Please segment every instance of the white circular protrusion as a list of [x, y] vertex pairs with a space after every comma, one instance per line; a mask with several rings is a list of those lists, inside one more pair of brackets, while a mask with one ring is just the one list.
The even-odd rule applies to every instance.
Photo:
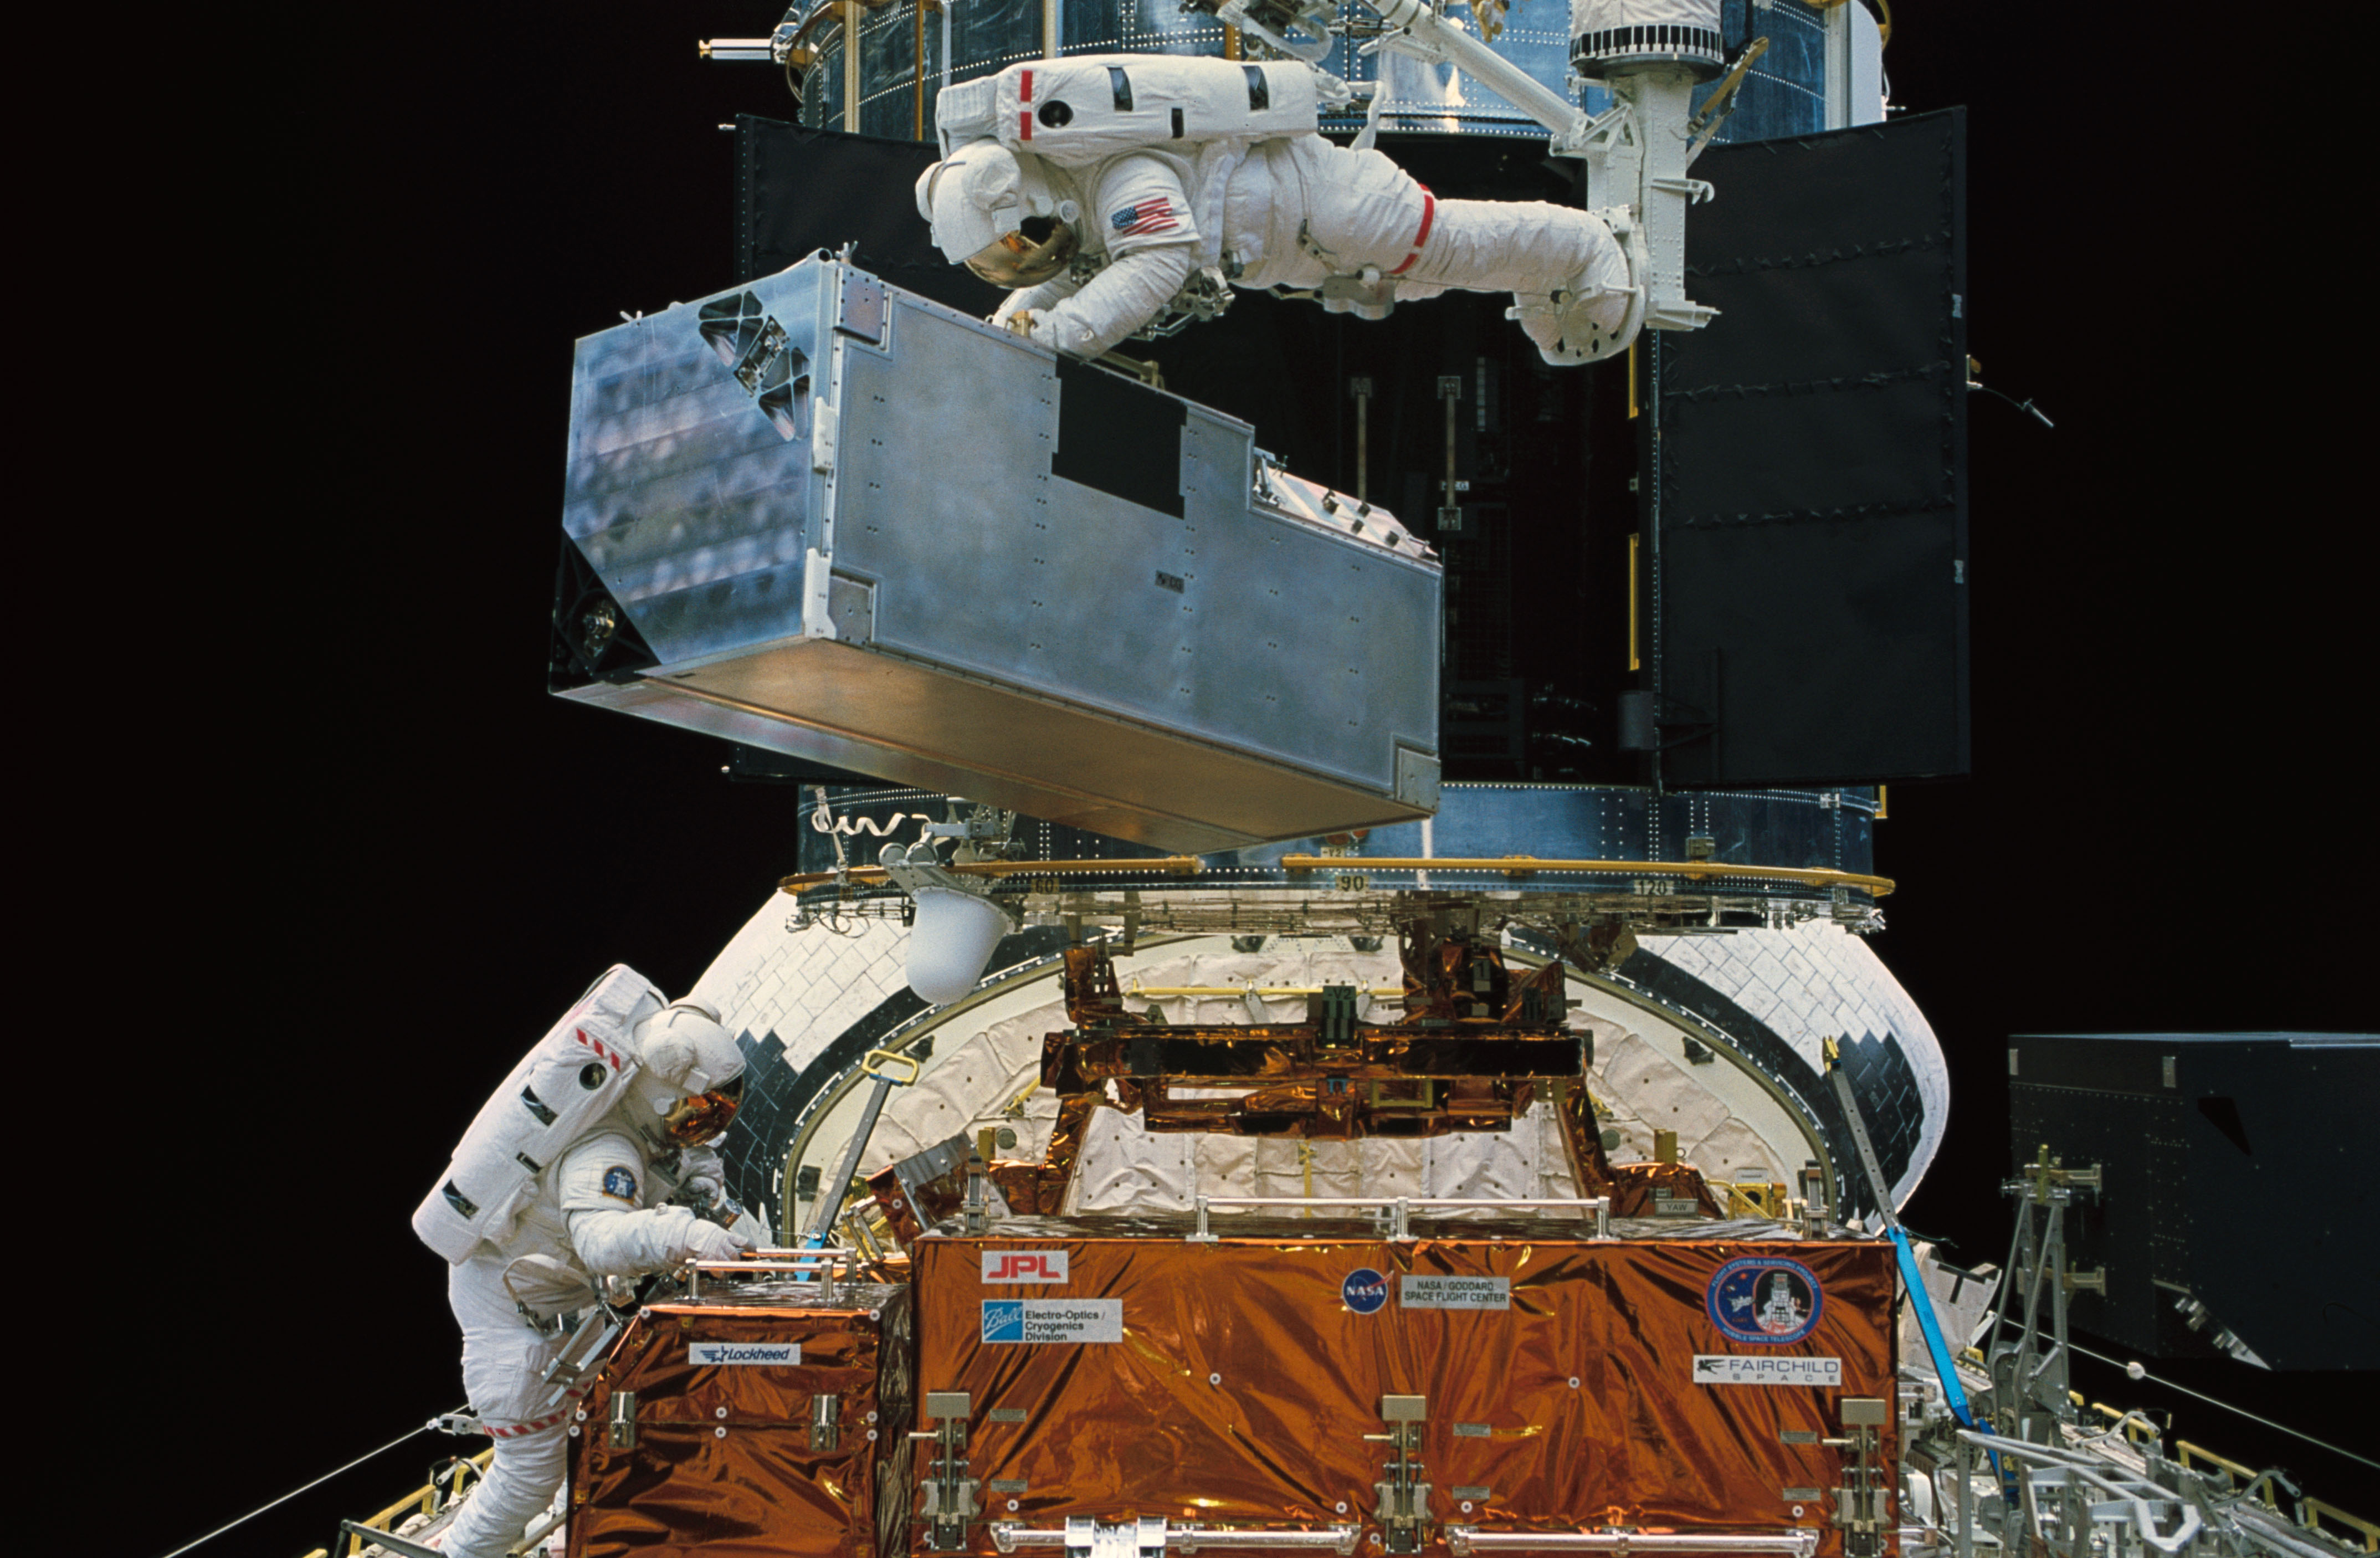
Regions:
[[870, 1409], [866, 1415], [865, 1420], [871, 1424], [878, 1422], [878, 1412]]
[[727, 1429], [723, 1426], [720, 1426], [713, 1430], [716, 1438], [722, 1440], [727, 1436]]
[[1579, 1377], [1573, 1376], [1567, 1379], [1568, 1387], [1574, 1390], [1580, 1387], [1581, 1381]]
[[2135, 1360], [2127, 1363], [2124, 1368], [2128, 1378], [2136, 1382], [2144, 1378], [2147, 1372], [2143, 1365]]
[[1804, 1512], [1804, 1506], [1798, 1503], [1791, 1506], [1791, 1514], [1795, 1517], [1801, 1517]]
[[579, 1437], [581, 1430], [579, 1425], [574, 1423], [567, 1430], [568, 1437], [575, 1438]]
[[728, 1417], [728, 1410], [723, 1406], [715, 1409], [714, 1415], [716, 1418], [723, 1421]]
[[1019, 1510], [1019, 1502], [1013, 1498], [1006, 1501], [1006, 1507], [1009, 1512], [1014, 1513]]
[[922, 887], [915, 893], [916, 914], [909, 936], [907, 971], [909, 986], [921, 998], [936, 1005], [947, 1004], [971, 992], [1009, 922], [1000, 908], [976, 895], [947, 888]]
[[1337, 1502], [1335, 1505], [1335, 1513], [1342, 1515], [1347, 1514], [1349, 1505], [1344, 1500]]
[[583, 1408], [576, 1410], [575, 1417], [576, 1421], [584, 1422], [588, 1418], [588, 1412]]
[[1474, 1504], [1470, 1500], [1461, 1501], [1460, 1507], [1461, 1512], [1467, 1515], [1473, 1512]]
[[878, 1430], [871, 1428], [867, 1431], [867, 1438], [870, 1442], [875, 1442], [878, 1438]]
[[1208, 1380], [1210, 1386], [1220, 1385], [1220, 1376], [1219, 1372], [1210, 1372]]

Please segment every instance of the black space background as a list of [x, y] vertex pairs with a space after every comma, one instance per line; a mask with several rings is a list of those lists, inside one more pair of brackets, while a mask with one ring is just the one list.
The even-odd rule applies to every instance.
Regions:
[[[795, 820], [783, 792], [728, 785], [710, 742], [548, 700], [541, 675], [573, 338], [732, 281], [732, 116], [790, 114], [772, 70], [698, 63], [697, 37], [764, 33], [772, 6], [707, 4], [316, 13], [302, 27], [234, 18], [179, 81], [192, 106], [140, 121], [133, 187], [112, 219], [164, 260], [111, 330], [155, 331], [103, 405], [134, 433], [102, 477], [187, 496], [141, 505], [152, 546], [91, 525], [85, 578], [130, 608], [103, 650], [49, 695], [98, 713], [65, 730], [57, 830], [28, 821], [30, 851], [67, 853], [77, 885], [28, 914], [34, 943], [66, 947], [40, 1078], [69, 1093], [92, 1196], [51, 1184], [30, 1248], [115, 1251], [99, 1299], [61, 1333], [135, 1350], [62, 1399], [79, 1460], [113, 1467], [105, 1550], [156, 1554], [456, 1403], [461, 1394], [440, 1267], [406, 1219], [488, 1089], [596, 971], [617, 959], [682, 990], [790, 866]], [[2323, 376], [2362, 350], [2357, 291], [2301, 264], [2325, 208], [2257, 200], [2258, 140], [2220, 130], [2228, 93], [2167, 12], [1903, 5], [1888, 62], [1898, 104], [1970, 107], [1973, 348], [1994, 385], [2041, 400], [2054, 433], [1983, 396], [1973, 408], [1974, 778], [1894, 788], [1876, 858], [1901, 882], [1877, 947], [1937, 1027], [1959, 1089], [1948, 1143], [1908, 1218], [1976, 1262], [2003, 1253], [2004, 1037], [2022, 1030], [2367, 1029], [2365, 751], [2369, 403], [2325, 398]], [[425, 1439], [203, 1552], [293, 1554], [406, 1489], [441, 1447]], [[2094, 1397], [2178, 1408], [2184, 1436], [2296, 1468], [2336, 1501], [2380, 1514], [2359, 1469], [2155, 1391], [2085, 1376]], [[2346, 1376], [2261, 1377], [2226, 1365], [2184, 1377], [2371, 1454]]]

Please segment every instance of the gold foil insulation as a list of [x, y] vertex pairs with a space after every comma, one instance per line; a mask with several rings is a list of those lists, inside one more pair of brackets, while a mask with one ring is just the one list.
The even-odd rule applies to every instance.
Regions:
[[[1047, 1528], [1072, 1515], [1276, 1528], [1361, 1524], [1369, 1534], [1383, 1461], [1381, 1396], [1410, 1394], [1427, 1401], [1421, 1438], [1435, 1553], [1449, 1522], [1491, 1530], [1818, 1531], [1820, 1555], [1841, 1552], [1830, 1503], [1844, 1472], [1840, 1405], [1845, 1397], [1895, 1399], [1893, 1255], [1884, 1243], [1654, 1241], [1601, 1243], [1531, 1238], [1236, 1237], [1103, 1237], [926, 1239], [917, 1248], [920, 1389], [969, 1394], [968, 1476], [982, 1482], [987, 1517]], [[1777, 1271], [1816, 1313], [1806, 1335], [1777, 1345], [1730, 1338], [1711, 1316], [1714, 1286], [1731, 1261], [1748, 1262], [1724, 1298], [1750, 1297], [1749, 1328]], [[1112, 1320], [1113, 1340], [1014, 1342], [991, 1337], [1031, 1333], [1035, 1305], [1093, 1333]], [[1015, 1251], [1063, 1252], [1064, 1281], [985, 1281], [987, 1268], [1053, 1269], [1058, 1261], [1002, 1262]], [[1782, 1369], [1828, 1384], [1733, 1382], [1746, 1371]], [[995, 1552], [988, 1528], [975, 1525], [966, 1550], [981, 1558]], [[1896, 1462], [1896, 1426], [1887, 1424], [1880, 1459]]]
[[[911, 1346], [908, 1289], [870, 1286], [868, 1308], [776, 1307], [766, 1303], [664, 1304], [645, 1311], [628, 1327], [586, 1400], [570, 1446], [568, 1558], [701, 1554], [703, 1558], [865, 1558], [905, 1542]], [[634, 1393], [632, 1446], [614, 1448], [610, 1425], [620, 1393]], [[831, 1395], [835, 1448], [812, 1448], [818, 1400]], [[749, 1361], [757, 1351], [798, 1345], [798, 1364]], [[704, 1364], [701, 1356], [748, 1359]]]

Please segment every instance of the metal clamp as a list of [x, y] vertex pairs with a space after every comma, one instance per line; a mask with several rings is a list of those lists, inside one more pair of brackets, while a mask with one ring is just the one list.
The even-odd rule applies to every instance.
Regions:
[[1843, 1532], [1843, 1558], [1879, 1558], [1884, 1547], [1886, 1493], [1881, 1458], [1883, 1428], [1890, 1422], [1891, 1403], [1882, 1398], [1845, 1397], [1840, 1405], [1845, 1433], [1844, 1444], [1852, 1453], [1842, 1483], [1835, 1489], [1833, 1524]]
[[1377, 1503], [1375, 1515], [1384, 1531], [1386, 1550], [1393, 1553], [1417, 1553], [1427, 1541], [1430, 1485], [1420, 1479], [1425, 1467], [1417, 1458], [1427, 1411], [1427, 1398], [1420, 1395], [1390, 1394], [1380, 1397], [1380, 1417], [1390, 1426], [1388, 1434], [1365, 1434], [1366, 1441], [1386, 1442], [1393, 1447], [1393, 1458], [1382, 1467], [1387, 1479], [1375, 1484]]
[[968, 1418], [972, 1399], [967, 1392], [926, 1392], [922, 1415], [937, 1426], [929, 1431], [910, 1433], [911, 1440], [931, 1442], [935, 1450], [929, 1463], [920, 1515], [928, 1525], [928, 1546], [935, 1551], [959, 1551], [966, 1545], [966, 1524], [982, 1514], [977, 1503], [978, 1481], [965, 1477]]

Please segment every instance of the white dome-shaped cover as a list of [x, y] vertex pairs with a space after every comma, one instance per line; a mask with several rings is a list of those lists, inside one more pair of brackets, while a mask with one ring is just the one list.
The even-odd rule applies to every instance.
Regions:
[[921, 998], [939, 1006], [960, 999], [973, 990], [1009, 922], [1001, 909], [983, 898], [960, 890], [923, 886], [915, 892], [916, 916], [909, 936], [907, 970], [909, 986]]

